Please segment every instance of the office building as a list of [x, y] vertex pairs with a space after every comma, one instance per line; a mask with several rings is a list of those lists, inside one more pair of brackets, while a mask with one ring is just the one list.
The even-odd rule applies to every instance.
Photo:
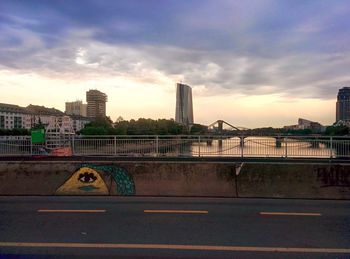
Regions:
[[106, 109], [107, 95], [97, 90], [90, 90], [86, 92], [87, 110], [87, 117], [90, 118], [94, 119], [98, 118], [102, 118], [106, 117]]
[[336, 122], [342, 121], [345, 122], [349, 122], [350, 120], [350, 87], [344, 87], [340, 89], [339, 89], [336, 106]]
[[179, 123], [183, 124], [187, 126], [191, 126], [194, 122], [193, 113], [192, 94], [192, 90], [190, 86], [181, 83], [177, 83], [176, 100], [176, 108], [175, 121]]
[[65, 105], [65, 113], [68, 115], [73, 115], [82, 116], [86, 117], [87, 115], [87, 104], [83, 104], [83, 102], [79, 100], [80, 101], [70, 102], [66, 102]]

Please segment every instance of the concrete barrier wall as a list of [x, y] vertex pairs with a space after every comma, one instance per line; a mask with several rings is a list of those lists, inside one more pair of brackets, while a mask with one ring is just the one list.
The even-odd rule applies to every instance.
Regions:
[[131, 162], [87, 164], [67, 162], [0, 162], [0, 195], [124, 195], [157, 196], [198, 196], [221, 197], [236, 197], [235, 180], [235, 166], [231, 164], [224, 164], [212, 163], [208, 164], [196, 163], [129, 163]]
[[255, 197], [278, 198], [309, 198], [332, 199], [350, 199], [350, 165], [300, 164], [246, 163], [242, 164], [226, 163], [212, 163], [190, 162], [186, 163], [172, 162], [102, 162], [85, 164], [76, 162], [31, 162], [0, 162], [0, 195], [128, 195], [151, 196], [186, 196], [209, 197]]
[[313, 164], [243, 164], [242, 168], [237, 178], [237, 186], [239, 197], [255, 197], [278, 198], [306, 198], [329, 199], [350, 199], [350, 165], [335, 165]]

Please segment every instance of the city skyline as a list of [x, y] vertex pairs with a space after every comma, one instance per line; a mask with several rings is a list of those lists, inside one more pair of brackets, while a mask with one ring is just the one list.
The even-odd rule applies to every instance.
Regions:
[[89, 89], [99, 89], [110, 97], [106, 112], [114, 121], [120, 116], [126, 119], [149, 118], [174, 118], [176, 95], [175, 83], [181, 81], [193, 87], [193, 105], [196, 122], [207, 125], [220, 118], [235, 125], [252, 128], [266, 126], [280, 127], [293, 124], [300, 117], [328, 125], [335, 122], [337, 91], [343, 87], [350, 86], [350, 23], [348, 18], [350, 13], [350, 1], [252, 1], [245, 2], [218, 1], [129, 1], [107, 2], [86, 1], [84, 6], [74, 5], [70, 2], [58, 1], [0, 1], [0, 25], [2, 33], [0, 37], [0, 88], [3, 94], [0, 102], [26, 106], [32, 103], [64, 110], [65, 101], [83, 99], [84, 93]]

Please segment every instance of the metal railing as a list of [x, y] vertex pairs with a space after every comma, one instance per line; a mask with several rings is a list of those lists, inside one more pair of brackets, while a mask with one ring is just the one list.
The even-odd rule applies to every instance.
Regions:
[[[267, 158], [269, 157], [282, 158], [350, 158], [350, 137], [277, 136], [242, 136], [238, 137], [220, 136], [186, 136], [188, 135], [164, 136], [145, 135], [139, 136], [121, 136], [73, 136], [69, 142], [65, 142], [65, 146], [70, 146], [72, 150], [72, 154], [76, 156], [122, 156], [135, 157], [139, 156], [162, 157], [259, 157]], [[43, 149], [46, 148], [47, 154], [51, 154], [49, 148], [41, 145], [32, 145], [30, 137], [12, 138], [8, 137], [0, 139], [0, 156], [29, 155], [44, 154]]]

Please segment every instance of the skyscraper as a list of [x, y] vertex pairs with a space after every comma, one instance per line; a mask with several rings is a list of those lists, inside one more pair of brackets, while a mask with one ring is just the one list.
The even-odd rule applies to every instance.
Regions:
[[181, 83], [177, 83], [176, 100], [176, 108], [175, 121], [184, 125], [189, 126], [193, 124], [194, 122], [193, 113], [192, 94], [192, 90], [190, 86]]
[[90, 90], [86, 92], [87, 110], [87, 117], [95, 119], [103, 117], [102, 118], [106, 117], [106, 109], [107, 95], [97, 90]]
[[339, 89], [336, 106], [336, 122], [340, 121], [349, 122], [350, 120], [350, 87], [344, 87], [340, 89]]

